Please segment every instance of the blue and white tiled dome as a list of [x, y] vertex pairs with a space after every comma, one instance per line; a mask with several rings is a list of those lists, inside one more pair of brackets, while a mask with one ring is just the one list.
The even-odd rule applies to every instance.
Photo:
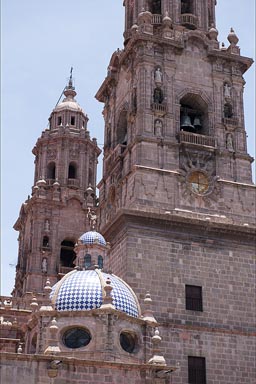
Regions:
[[106, 246], [106, 242], [103, 236], [99, 233], [95, 231], [89, 231], [85, 233], [79, 238], [79, 241], [83, 244], [89, 244], [87, 245], [97, 244], [97, 243], [101, 245]]
[[113, 304], [116, 309], [134, 317], [140, 317], [140, 309], [138, 301], [135, 294], [129, 286], [121, 279], [114, 275], [105, 273], [97, 269], [93, 270], [88, 270], [80, 271], [76, 270], [72, 271], [66, 275], [56, 284], [53, 287], [51, 298], [56, 310], [61, 311], [71, 311], [90, 310], [100, 308], [103, 302], [104, 285], [108, 277], [110, 278], [112, 288], [111, 295], [113, 299]]

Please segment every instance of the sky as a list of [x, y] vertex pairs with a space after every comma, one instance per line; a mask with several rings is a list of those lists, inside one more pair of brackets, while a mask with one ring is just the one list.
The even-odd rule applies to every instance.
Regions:
[[[13, 289], [18, 251], [18, 233], [12, 228], [18, 217], [21, 205], [31, 193], [34, 173], [34, 157], [31, 151], [41, 133], [47, 126], [49, 116], [57, 102], [68, 79], [71, 65], [74, 69], [73, 74], [77, 95], [77, 100], [89, 117], [88, 128], [92, 137], [97, 137], [98, 144], [102, 149], [104, 123], [102, 115], [103, 104], [99, 103], [94, 96], [106, 76], [108, 64], [112, 54], [117, 48], [123, 49], [124, 11], [123, 0], [43, 0], [1, 0], [1, 7], [1, 266], [1, 295], [9, 295]], [[217, 28], [219, 32], [218, 40], [228, 46], [227, 36], [232, 26], [238, 36], [242, 55], [255, 58], [255, 0], [218, 0], [217, 9]], [[245, 121], [248, 138], [248, 152], [255, 157], [255, 64], [244, 76], [246, 82], [244, 98], [245, 106]], [[101, 165], [98, 169], [98, 181], [101, 176]]]

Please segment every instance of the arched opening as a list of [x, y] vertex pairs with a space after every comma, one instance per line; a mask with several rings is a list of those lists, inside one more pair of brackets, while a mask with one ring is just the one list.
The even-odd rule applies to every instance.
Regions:
[[99, 269], [103, 269], [103, 258], [100, 254], [98, 257], [98, 263]]
[[68, 174], [68, 178], [71, 179], [76, 179], [77, 177], [77, 168], [76, 164], [72, 163], [69, 164]]
[[84, 258], [84, 267], [86, 268], [90, 268], [91, 266], [91, 256], [90, 254], [86, 254]]
[[76, 255], [74, 251], [74, 247], [75, 243], [72, 241], [68, 240], [64, 240], [61, 244], [60, 258], [60, 262], [61, 266], [66, 267], [72, 268], [76, 265], [74, 265], [74, 261], [76, 257]]
[[54, 162], [52, 162], [48, 164], [47, 169], [47, 179], [54, 179], [55, 181], [56, 175], [56, 167]]
[[153, 14], [161, 14], [161, 0], [149, 0], [149, 4], [148, 5], [149, 11]]
[[208, 108], [208, 106], [201, 96], [189, 93], [183, 97], [180, 101], [180, 130], [205, 135], [209, 134]]
[[117, 144], [127, 145], [127, 111], [125, 110], [123, 110], [120, 114], [118, 121], [117, 128]]
[[49, 237], [47, 236], [43, 236], [43, 240], [42, 245], [43, 248], [48, 248], [49, 246]]
[[58, 116], [57, 119], [57, 124], [59, 127], [62, 123], [62, 116]]

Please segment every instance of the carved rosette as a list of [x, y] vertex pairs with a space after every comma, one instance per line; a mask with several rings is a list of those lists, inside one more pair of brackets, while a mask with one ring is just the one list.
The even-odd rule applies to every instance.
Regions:
[[218, 178], [215, 174], [215, 157], [213, 153], [200, 152], [194, 153], [190, 153], [184, 150], [181, 155], [179, 180], [181, 187], [181, 197], [184, 203], [189, 203], [190, 205], [197, 204], [200, 200], [200, 205], [204, 205], [207, 207], [211, 207], [218, 200], [220, 192], [220, 186], [217, 182]]

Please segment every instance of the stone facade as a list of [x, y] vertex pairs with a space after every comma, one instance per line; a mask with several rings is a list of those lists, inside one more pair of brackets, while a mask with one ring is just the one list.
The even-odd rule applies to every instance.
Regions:
[[[160, 0], [126, 0], [125, 5], [124, 49], [114, 52], [109, 63], [108, 74], [95, 97], [104, 104], [105, 137], [102, 179], [99, 184], [99, 200], [95, 196], [97, 158], [100, 152], [95, 139], [91, 140], [87, 128], [88, 118], [76, 102], [71, 76], [65, 91], [65, 99], [51, 113], [49, 127], [38, 140], [33, 151], [36, 157], [33, 194], [22, 206], [15, 228], [20, 233], [17, 272], [13, 297], [1, 300], [2, 359], [4, 383], [11, 384], [13, 377], [21, 377], [20, 383], [85, 383], [146, 383], [165, 384], [171, 381], [177, 384], [253, 384], [255, 380], [255, 319], [255, 187], [252, 181], [251, 164], [253, 160], [247, 152], [243, 105], [244, 72], [251, 66], [252, 60], [240, 55], [237, 36], [232, 28], [228, 36], [229, 48], [220, 47], [215, 22], [215, 1]], [[92, 263], [88, 269], [96, 268], [99, 254], [104, 256], [104, 270], [110, 275], [110, 281], [103, 282], [103, 302], [99, 307], [89, 310], [58, 311], [49, 297], [50, 286], [60, 279], [63, 283], [72, 275], [71, 269], [81, 270], [88, 255]], [[111, 273], [120, 277], [133, 289], [141, 306], [140, 316], [133, 317], [116, 309], [111, 294]], [[65, 332], [77, 328], [89, 331], [91, 342], [79, 348], [70, 348], [65, 343]], [[103, 234], [108, 244], [84, 245], [79, 237], [90, 226]], [[121, 344], [122, 335], [135, 345], [132, 350]], [[200, 361], [201, 369], [189, 367], [189, 358]]]

